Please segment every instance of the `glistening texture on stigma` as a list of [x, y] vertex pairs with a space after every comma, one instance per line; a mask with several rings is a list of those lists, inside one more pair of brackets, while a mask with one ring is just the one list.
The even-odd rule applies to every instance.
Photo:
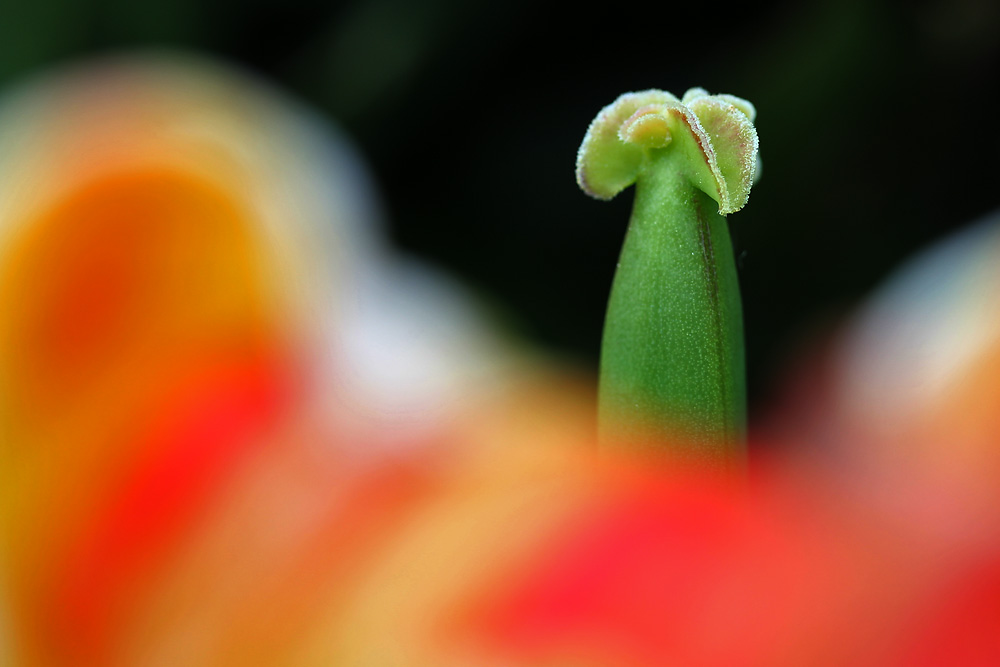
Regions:
[[750, 102], [731, 95], [710, 95], [700, 88], [688, 90], [681, 100], [664, 91], [654, 90], [624, 94], [601, 111], [589, 127], [577, 155], [576, 172], [577, 182], [586, 193], [598, 199], [609, 199], [633, 183], [648, 163], [649, 151], [677, 142], [677, 150], [685, 152], [691, 159], [686, 169], [688, 177], [719, 204], [719, 212], [724, 215], [738, 211], [747, 201], [757, 166], [758, 139], [753, 123], [757, 111]]

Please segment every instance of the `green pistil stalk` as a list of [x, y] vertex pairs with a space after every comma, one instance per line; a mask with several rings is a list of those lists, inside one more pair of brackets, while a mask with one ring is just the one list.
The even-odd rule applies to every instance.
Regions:
[[609, 301], [602, 348], [600, 387], [600, 423], [605, 434], [645, 447], [664, 440], [705, 449], [704, 455], [727, 458], [742, 439], [745, 417], [745, 389], [741, 308], [734, 259], [725, 218], [717, 213], [718, 205], [677, 172], [677, 156], [666, 150], [655, 156], [644, 177], [638, 180], [633, 211]]
[[756, 170], [757, 138], [752, 124], [753, 106], [733, 96], [711, 96], [697, 88], [680, 100], [661, 91], [627, 94], [601, 112], [589, 130], [578, 157], [577, 179], [588, 194], [607, 199], [634, 182], [636, 186], [634, 207], [609, 301], [602, 348], [599, 403], [601, 439], [609, 445], [661, 450], [665, 448], [675, 457], [693, 459], [728, 469], [743, 465], [746, 411], [742, 317], [735, 263], [725, 215], [739, 209], [746, 201]]

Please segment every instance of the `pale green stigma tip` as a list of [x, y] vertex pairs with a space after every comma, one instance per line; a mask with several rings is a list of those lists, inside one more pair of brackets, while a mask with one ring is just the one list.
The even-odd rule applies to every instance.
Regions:
[[753, 123], [757, 111], [750, 102], [732, 95], [710, 95], [702, 88], [692, 88], [680, 99], [665, 91], [655, 90], [624, 94], [602, 110], [591, 124], [577, 154], [576, 175], [579, 186], [588, 194], [599, 199], [609, 199], [635, 182], [646, 168], [650, 154], [656, 151], [678, 151], [685, 156], [685, 176], [718, 203], [720, 215], [739, 211], [747, 202], [758, 164], [758, 138]]

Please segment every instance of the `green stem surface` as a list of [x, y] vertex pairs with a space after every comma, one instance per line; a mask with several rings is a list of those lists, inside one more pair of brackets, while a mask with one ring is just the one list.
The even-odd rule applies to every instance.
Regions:
[[667, 450], [676, 458], [704, 460], [719, 467], [742, 468], [745, 455], [746, 396], [741, 304], [733, 250], [725, 217], [718, 213], [719, 205], [683, 175], [686, 156], [668, 148], [651, 151], [649, 162], [637, 180], [634, 207], [609, 300], [602, 348], [599, 399], [599, 420], [602, 441], [635, 448]]

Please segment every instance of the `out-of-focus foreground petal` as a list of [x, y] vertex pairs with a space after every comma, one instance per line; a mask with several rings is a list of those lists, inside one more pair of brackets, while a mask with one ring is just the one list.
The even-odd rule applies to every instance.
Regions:
[[[489, 468], [446, 486], [413, 513], [372, 557], [341, 605], [309, 643], [302, 664], [455, 665], [612, 665], [628, 667], [671, 665], [904, 665], [916, 655], [946, 656], [956, 649], [977, 664], [1000, 648], [990, 624], [994, 586], [982, 573], [995, 571], [997, 552], [950, 544], [963, 554], [940, 558], [941, 546], [903, 521], [845, 498], [812, 476], [773, 469], [748, 486], [681, 470], [635, 469], [619, 461], [584, 456], [572, 448], [559, 456], [491, 459]], [[989, 594], [971, 585], [974, 580], [989, 588]]]
[[373, 450], [428, 440], [425, 430], [450, 418], [451, 405], [499, 363], [478, 321], [455, 287], [412, 263], [397, 262], [382, 246], [370, 184], [348, 145], [317, 120], [246, 75], [200, 60], [162, 56], [123, 58], [77, 67], [10, 94], [0, 109], [0, 418], [2, 431], [3, 571], [12, 641], [23, 664], [231, 664], [257, 652], [262, 657], [296, 631], [304, 612], [337, 574], [342, 556], [379, 522], [380, 510], [409, 494], [411, 476], [388, 465], [363, 476], [350, 471]]
[[319, 342], [332, 238], [348, 226], [342, 221], [354, 215], [355, 197], [327, 198], [322, 179], [352, 167], [328, 147], [322, 155], [306, 129], [266, 91], [226, 71], [193, 61], [113, 61], [69, 71], [9, 96], [0, 112], [0, 418], [3, 431], [4, 562], [19, 660], [25, 664], [95, 664], [109, 661], [143, 599], [235, 474], [263, 452], [296, 417], [309, 376], [304, 362]]
[[[1000, 477], [1000, 299], [1000, 215], [995, 215], [937, 244], [901, 267], [870, 300], [847, 330], [838, 362], [841, 371], [835, 399], [846, 426], [880, 442], [907, 442], [906, 458], [943, 471], [979, 471], [995, 484]], [[882, 450], [874, 455], [899, 455]]]
[[1000, 478], [1000, 302], [996, 298], [1000, 283], [1000, 219], [996, 214], [928, 249], [900, 267], [846, 324], [825, 342], [826, 347], [800, 363], [770, 422], [789, 439], [823, 445], [819, 450], [838, 458], [855, 477], [881, 476], [882, 484], [941, 485], [955, 502], [981, 504], [986, 510], [997, 506], [997, 482]]

